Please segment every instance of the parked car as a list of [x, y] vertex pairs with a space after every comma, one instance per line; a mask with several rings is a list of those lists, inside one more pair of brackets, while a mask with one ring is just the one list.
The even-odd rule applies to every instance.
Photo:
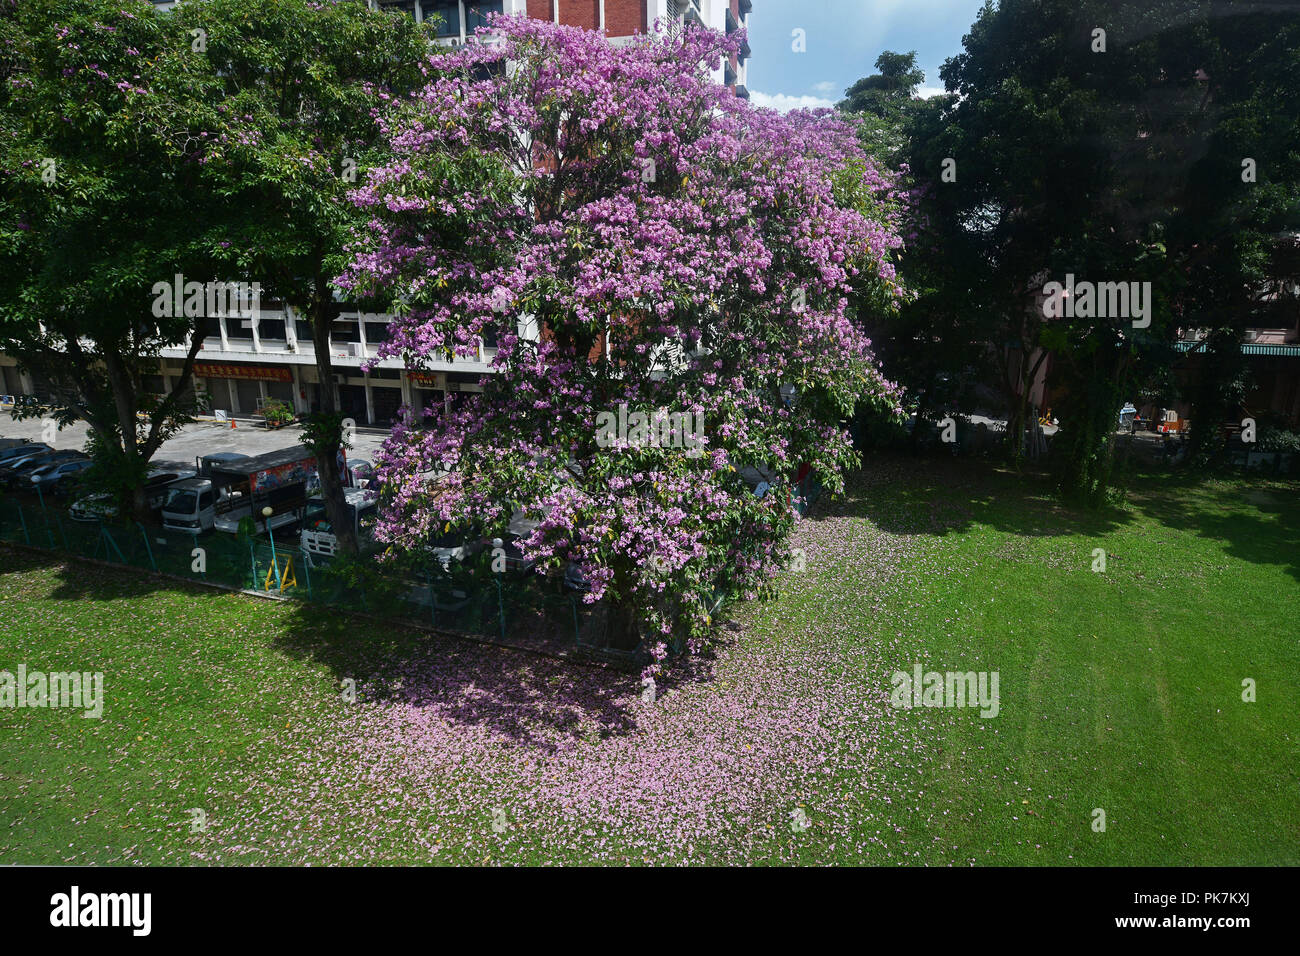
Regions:
[[42, 494], [60, 494], [61, 489], [65, 492], [74, 484], [84, 471], [93, 465], [93, 461], [88, 457], [82, 457], [59, 462], [44, 464], [23, 476], [18, 485], [25, 490], [40, 490]]
[[6, 463], [5, 467], [0, 470], [0, 483], [9, 488], [17, 487], [28, 474], [45, 465], [86, 457], [82, 452], [69, 450], [62, 451], [47, 451]]
[[[73, 520], [88, 522], [114, 519], [118, 514], [118, 505], [111, 493], [96, 493], [77, 500], [69, 509], [69, 515]], [[176, 482], [192, 478], [195, 474], [193, 470], [160, 468], [150, 472], [145, 481], [145, 490], [148, 507], [153, 511], [161, 508], [168, 496], [169, 486]]]
[[0, 467], [4, 467], [15, 460], [45, 451], [54, 450], [44, 443], [35, 443], [25, 439], [2, 439], [0, 443]]

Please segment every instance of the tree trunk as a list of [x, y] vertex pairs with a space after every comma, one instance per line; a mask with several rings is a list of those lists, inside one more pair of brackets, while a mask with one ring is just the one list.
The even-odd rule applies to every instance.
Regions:
[[119, 356], [110, 350], [105, 350], [103, 358], [111, 389], [114, 406], [117, 412], [124, 466], [140, 480], [134, 481], [129, 494], [124, 494], [119, 502], [119, 509], [129, 505], [128, 511], [136, 521], [145, 522], [150, 516], [143, 485], [143, 465], [139, 460], [137, 428], [137, 413], [138, 405], [135, 387]]
[[934, 382], [929, 382], [931, 387], [923, 390], [918, 398], [915, 423], [910, 436], [910, 447], [912, 455], [919, 455], [921, 451], [920, 443], [921, 437], [921, 431], [927, 414], [931, 407], [930, 394]]
[[635, 650], [640, 643], [640, 636], [637, 621], [636, 608], [629, 602], [619, 601], [608, 604], [605, 621], [605, 645], [610, 648], [621, 650]]
[[[343, 485], [338, 466], [338, 454], [341, 444], [341, 429], [337, 426], [316, 450], [321, 492], [326, 514], [337, 540], [340, 551], [348, 555], [359, 554], [359, 542], [343, 495]], [[331, 422], [338, 413], [334, 391], [331, 355], [329, 349], [329, 335], [331, 323], [330, 309], [331, 299], [322, 281], [318, 277], [317, 290], [312, 303], [312, 323], [317, 373], [320, 385], [322, 419]]]

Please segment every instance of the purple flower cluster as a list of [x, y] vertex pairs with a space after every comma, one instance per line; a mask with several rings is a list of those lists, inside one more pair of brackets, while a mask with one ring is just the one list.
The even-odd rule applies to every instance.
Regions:
[[[640, 634], [693, 641], [710, 633], [709, 600], [719, 587], [757, 594], [782, 565], [794, 516], [788, 491], [757, 497], [740, 476], [745, 466], [762, 466], [788, 478], [804, 467], [835, 491], [854, 454], [841, 423], [863, 402], [896, 414], [900, 391], [883, 377], [848, 302], [866, 288], [885, 303], [901, 297], [893, 262], [905, 197], [859, 148], [852, 128], [827, 111], [782, 114], [754, 108], [711, 80], [707, 69], [735, 51], [739, 40], [700, 29], [614, 48], [600, 34], [528, 18], [498, 17], [476, 43], [429, 59], [427, 87], [379, 117], [395, 159], [370, 173], [352, 197], [370, 218], [338, 283], [353, 294], [387, 301], [397, 318], [380, 354], [419, 364], [477, 357], [480, 339], [496, 340], [492, 374], [458, 408], [411, 411], [380, 453], [379, 471], [389, 494], [376, 534], [388, 544], [418, 552], [449, 526], [499, 530], [520, 507], [540, 524], [522, 546], [544, 574], [576, 565], [593, 585], [587, 599], [635, 608]], [[643, 411], [667, 408], [704, 416], [703, 449], [598, 447], [596, 418], [622, 404]]]

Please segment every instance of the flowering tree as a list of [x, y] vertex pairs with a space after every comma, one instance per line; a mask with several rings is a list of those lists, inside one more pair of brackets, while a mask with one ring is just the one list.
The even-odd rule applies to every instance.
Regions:
[[[520, 507], [539, 524], [521, 546], [544, 573], [581, 569], [616, 646], [644, 642], [658, 661], [672, 639], [696, 640], [709, 632], [709, 597], [719, 586], [755, 595], [789, 558], [785, 539], [795, 516], [787, 480], [804, 464], [834, 491], [855, 456], [841, 423], [861, 403], [898, 415], [897, 389], [882, 377], [848, 304], [851, 291], [870, 309], [888, 309], [900, 295], [893, 269], [898, 201], [890, 181], [862, 153], [851, 130], [827, 112], [780, 115], [751, 107], [708, 77], [739, 40], [701, 30], [614, 47], [598, 34], [535, 20], [501, 17], [477, 43], [431, 61], [428, 86], [384, 122], [395, 161], [372, 172], [353, 198], [373, 216], [340, 285], [359, 296], [377, 297], [399, 316], [384, 351], [416, 362], [476, 353], [480, 337], [496, 343], [493, 374], [457, 408], [413, 410], [384, 446], [379, 469], [388, 492], [377, 534], [391, 545], [417, 552], [449, 527], [499, 532]], [[747, 465], [768, 469], [785, 478], [760, 497], [741, 477]]]

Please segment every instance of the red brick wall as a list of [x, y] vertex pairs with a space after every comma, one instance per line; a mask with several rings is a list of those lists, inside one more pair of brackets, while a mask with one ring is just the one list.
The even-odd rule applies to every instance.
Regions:
[[560, 23], [594, 30], [599, 27], [599, 0], [559, 0]]
[[605, 0], [606, 34], [611, 37], [628, 36], [635, 34], [647, 32], [646, 17], [646, 0]]
[[[647, 32], [647, 0], [605, 0], [605, 32], [612, 37], [630, 36], [634, 34]], [[578, 26], [588, 29], [600, 29], [600, 0], [558, 0], [561, 24]], [[554, 20], [553, 0], [527, 0], [527, 13], [531, 18]], [[729, 0], [735, 6], [740, 0]]]

